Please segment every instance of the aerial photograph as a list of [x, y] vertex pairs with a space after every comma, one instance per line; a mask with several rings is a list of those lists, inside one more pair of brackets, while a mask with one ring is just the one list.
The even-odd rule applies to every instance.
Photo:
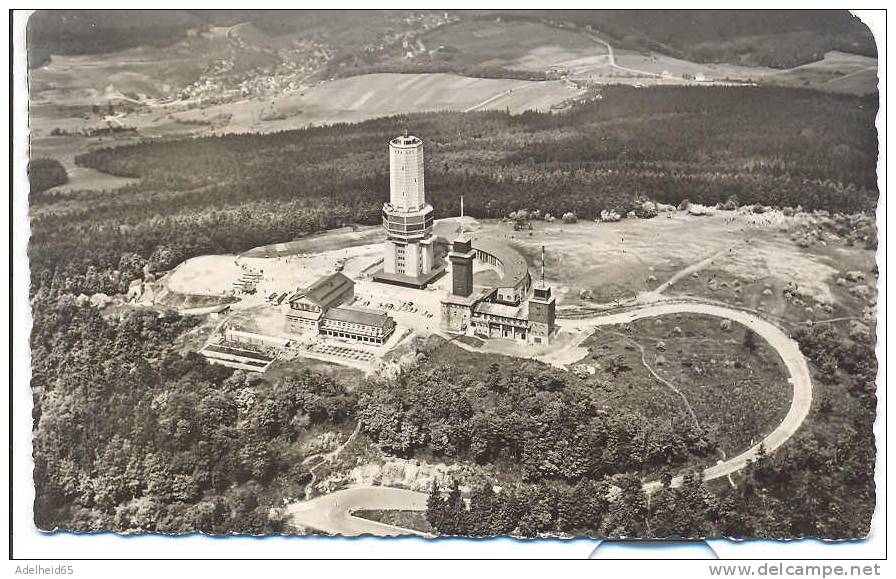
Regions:
[[27, 247], [30, 368], [22, 369], [33, 430], [14, 442], [29, 446], [30, 524], [43, 537], [114, 535], [227, 536], [414, 536], [443, 545], [445, 537], [555, 541], [575, 539], [867, 539], [882, 489], [876, 487], [878, 279], [878, 46], [868, 25], [847, 10], [59, 10], [36, 10], [27, 16]]

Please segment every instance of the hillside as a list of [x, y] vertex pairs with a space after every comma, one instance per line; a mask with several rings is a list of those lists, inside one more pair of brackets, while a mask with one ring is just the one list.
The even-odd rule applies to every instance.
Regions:
[[[868, 28], [846, 11], [805, 10], [484, 10], [453, 13], [449, 20], [471, 21], [500, 18], [535, 23], [548, 22], [560, 28], [590, 27], [618, 42], [622, 48], [653, 51], [689, 60], [787, 68], [823, 59], [825, 53], [834, 50], [876, 57], [876, 45]], [[35, 63], [44, 62], [36, 55], [59, 54], [95, 54], [142, 46], [165, 46], [187, 37], [188, 30], [251, 23], [267, 37], [294, 36], [329, 36], [341, 53], [368, 58], [372, 49], [382, 48], [401, 38], [402, 28], [413, 31], [407, 24], [443, 19], [445, 14], [434, 11], [384, 10], [352, 11], [314, 10], [160, 10], [156, 11], [94, 10], [40, 10], [31, 18], [28, 28], [28, 44]], [[523, 45], [540, 36], [537, 31], [534, 37], [519, 37]], [[501, 58], [500, 50], [484, 57]]]
[[[833, 50], [877, 57], [876, 45], [869, 28], [845, 10], [535, 10], [533, 15], [583, 26], [590, 26], [618, 41], [626, 48], [657, 51], [668, 55], [700, 62], [720, 62], [777, 68], [788, 68], [823, 59], [825, 53]], [[515, 15], [523, 12], [529, 16], [531, 11], [515, 11]]]
[[38, 10], [29, 19], [26, 34], [30, 68], [45, 64], [53, 54], [88, 54], [105, 53], [140, 46], [167, 46], [185, 37], [188, 29], [205, 24], [202, 20], [184, 11], [160, 10]]

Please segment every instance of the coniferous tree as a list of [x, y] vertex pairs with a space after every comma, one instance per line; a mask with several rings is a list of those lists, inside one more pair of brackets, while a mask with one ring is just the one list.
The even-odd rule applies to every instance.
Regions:
[[445, 526], [445, 514], [446, 516], [445, 502], [442, 497], [435, 479], [433, 479], [430, 492], [427, 501], [427, 505], [426, 516], [427, 520], [433, 528], [440, 532]]

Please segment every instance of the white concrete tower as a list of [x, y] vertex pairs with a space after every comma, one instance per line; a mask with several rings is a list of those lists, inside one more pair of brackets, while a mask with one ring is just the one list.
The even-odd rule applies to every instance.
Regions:
[[432, 231], [433, 219], [433, 208], [425, 199], [423, 147], [421, 139], [405, 135], [390, 140], [390, 198], [383, 208], [383, 224], [388, 236], [384, 246], [383, 273], [375, 278], [379, 281], [422, 287], [431, 280], [434, 272]]
[[423, 148], [421, 140], [415, 137], [404, 136], [393, 139], [390, 143], [390, 203], [393, 209], [408, 212], [420, 211], [425, 205], [424, 169]]

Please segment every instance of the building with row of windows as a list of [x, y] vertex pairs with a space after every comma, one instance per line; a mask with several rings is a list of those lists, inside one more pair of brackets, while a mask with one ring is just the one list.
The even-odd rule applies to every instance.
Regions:
[[327, 311], [322, 318], [319, 328], [319, 334], [327, 336], [351, 339], [359, 342], [380, 345], [384, 344], [395, 331], [396, 325], [391, 317], [380, 311], [362, 308], [335, 307]]
[[326, 336], [349, 339], [359, 342], [379, 345], [385, 343], [394, 332], [395, 324], [391, 317], [381, 311], [348, 306], [355, 298], [354, 287], [355, 283], [343, 273], [338, 272], [321, 278], [306, 288], [296, 292], [288, 298], [289, 309], [286, 314], [287, 332], [294, 334], [299, 334], [311, 332]]
[[380, 282], [419, 288], [423, 288], [445, 272], [445, 266], [435, 256], [433, 234], [433, 207], [425, 199], [423, 144], [419, 138], [405, 134], [391, 140], [389, 146], [390, 174], [390, 199], [382, 208], [382, 221], [387, 237], [383, 247], [383, 265], [381, 270], [374, 274], [373, 279]]
[[333, 307], [352, 302], [355, 296], [354, 291], [354, 282], [343, 273], [338, 272], [319, 279], [307, 287], [298, 291], [287, 298], [289, 309], [286, 315], [287, 321], [287, 329], [292, 333], [301, 333], [307, 331], [317, 331], [324, 313]]
[[[447, 256], [452, 272], [451, 289], [441, 302], [441, 327], [448, 331], [469, 333], [486, 338], [499, 338], [534, 344], [548, 343], [555, 333], [555, 300], [550, 287], [544, 280], [544, 252], [542, 248], [542, 274], [540, 282], [534, 284], [525, 257], [505, 243], [482, 237], [462, 235], [450, 245]], [[442, 252], [449, 241], [433, 235], [433, 209], [425, 198], [423, 146], [419, 138], [406, 135], [391, 139], [389, 146], [390, 172], [390, 197], [383, 207], [382, 217], [387, 239], [384, 243], [383, 267], [372, 276], [375, 281], [422, 289], [446, 271]], [[383, 312], [347, 306], [354, 300], [354, 282], [341, 272], [324, 277], [289, 298], [288, 329], [292, 334], [311, 331], [327, 336], [377, 344], [385, 343], [395, 331], [395, 321]], [[486, 288], [474, 288], [473, 271], [476, 262], [492, 267], [500, 276], [500, 281]]]
[[[452, 251], [448, 254], [452, 271], [452, 289], [441, 302], [441, 326], [448, 331], [468, 333], [485, 338], [499, 338], [534, 344], [548, 344], [556, 332], [556, 301], [549, 286], [544, 280], [544, 252], [542, 248], [542, 279], [534, 285], [530, 297], [531, 276], [523, 260], [522, 272], [517, 261], [525, 259], [510, 247], [494, 242], [489, 242], [476, 247], [470, 237], [462, 236], [452, 243]], [[497, 286], [476, 290], [473, 285], [473, 266], [475, 258], [495, 266], [502, 274], [502, 280]]]

